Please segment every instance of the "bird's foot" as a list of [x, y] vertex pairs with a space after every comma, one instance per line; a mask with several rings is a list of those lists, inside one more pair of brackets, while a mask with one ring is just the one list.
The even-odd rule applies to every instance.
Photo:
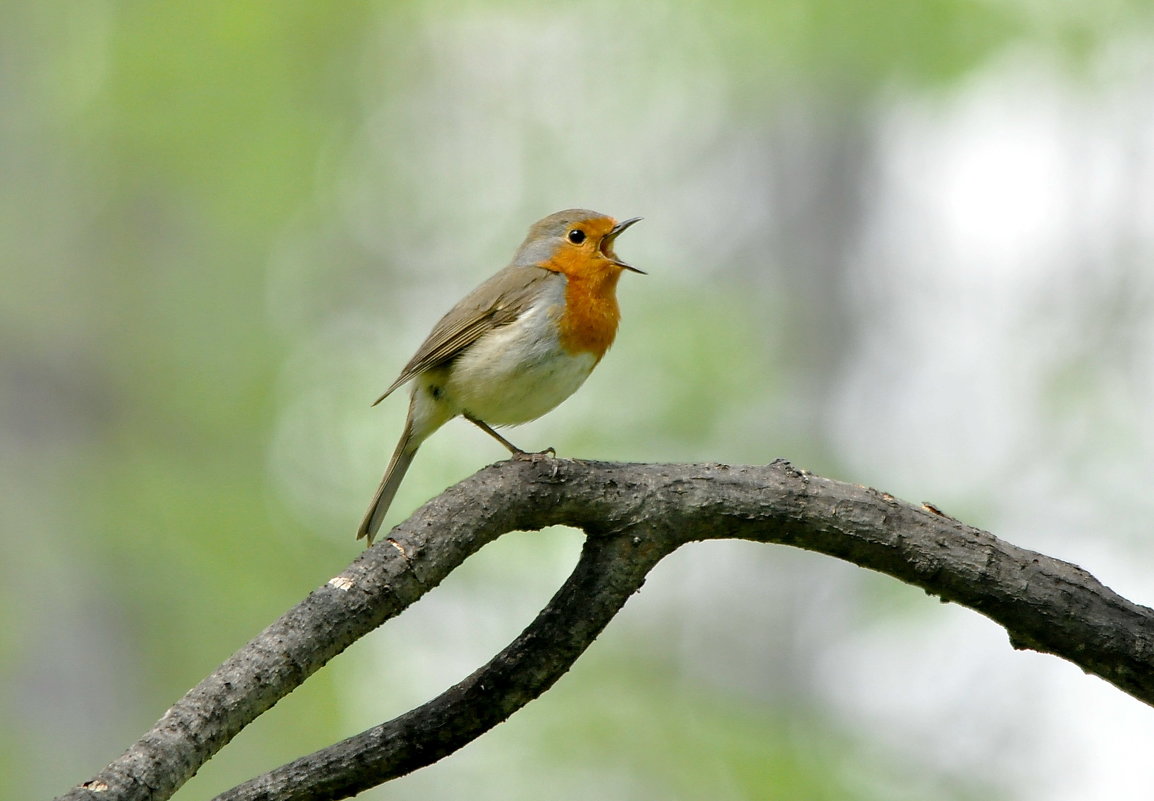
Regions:
[[511, 457], [513, 460], [522, 461], [537, 462], [556, 457], [556, 452], [553, 447], [549, 447], [544, 450], [537, 452], [527, 452], [519, 450], [514, 451]]

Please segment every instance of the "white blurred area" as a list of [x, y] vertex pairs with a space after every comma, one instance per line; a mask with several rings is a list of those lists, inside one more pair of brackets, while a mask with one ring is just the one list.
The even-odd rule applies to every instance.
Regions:
[[[1153, 599], [1154, 313], [1154, 42], [1123, 39], [1075, 75], [1044, 52], [1012, 47], [949, 90], [895, 86], [880, 99], [750, 95], [728, 82], [710, 30], [659, 17], [646, 43], [691, 53], [698, 63], [669, 81], [642, 71], [653, 58], [596, 35], [572, 37], [575, 13], [512, 15], [475, 11], [425, 21], [402, 55], [384, 35], [378, 62], [365, 65], [365, 122], [347, 153], [334, 155], [330, 229], [289, 234], [271, 272], [269, 309], [287, 331], [308, 331], [284, 372], [283, 408], [270, 458], [285, 503], [306, 520], [345, 521], [350, 534], [401, 428], [404, 399], [367, 409], [450, 303], [503, 264], [533, 219], [574, 204], [647, 219], [618, 244], [619, 253], [651, 274], [622, 281], [619, 342], [583, 390], [547, 418], [509, 433], [524, 448], [555, 446], [562, 456], [639, 461], [765, 462], [784, 456], [802, 467], [924, 501], [1019, 545], [1078, 563], [1139, 604]], [[1011, 650], [1005, 632], [985, 618], [824, 558], [742, 543], [711, 543], [686, 548], [663, 565], [585, 659], [596, 665], [659, 666], [664, 679], [778, 713], [792, 708], [853, 732], [852, 757], [832, 767], [880, 799], [950, 798], [953, 779], [1022, 801], [1145, 800], [1154, 781], [1154, 719], [1149, 708], [1056, 658]], [[548, 532], [513, 536], [487, 550], [363, 649], [347, 699], [349, 729], [368, 726], [440, 691], [490, 657], [528, 622], [575, 560], [579, 537]], [[589, 797], [588, 759], [534, 755], [570, 714], [595, 715], [630, 703], [605, 682], [592, 697], [565, 694], [583, 681], [581, 664], [549, 695], [482, 740], [442, 765], [403, 780], [378, 797], [415, 798], [466, 790], [471, 798], [533, 797], [491, 778], [515, 771], [525, 787], [552, 780], [553, 798]], [[466, 424], [450, 423], [419, 454], [388, 522], [396, 522], [445, 485], [504, 455]], [[328, 317], [309, 287], [333, 238], [363, 256], [345, 306]], [[607, 798], [655, 798], [632, 764], [596, 776]], [[640, 705], [628, 726], [641, 730], [655, 718], [691, 729], [674, 695], [670, 711]], [[390, 58], [409, 61], [420, 91], [390, 92]], [[582, 75], [570, 67], [594, 41], [614, 68]], [[743, 798], [719, 764], [712, 799]], [[669, 733], [631, 735], [661, 749]], [[709, 763], [711, 743], [703, 733], [695, 758]]]
[[[1099, 67], [1073, 82], [1034, 52], [1009, 52], [945, 102], [902, 103], [887, 114], [879, 183], [883, 195], [854, 286], [864, 320], [862, 338], [834, 414], [849, 475], [867, 474], [913, 500], [939, 500], [1007, 540], [1082, 565], [1122, 595], [1145, 605], [1154, 600], [1151, 476], [1154, 468], [1154, 68], [1148, 41], [1120, 41]], [[950, 614], [924, 620], [924, 628], [854, 634], [839, 646], [835, 665], [861, 664], [860, 676], [838, 700], [884, 741], [931, 760], [955, 743], [976, 769], [993, 764], [1017, 777], [1014, 797], [1034, 799], [1145, 798], [1154, 779], [1147, 755], [1154, 746], [1154, 722], [1149, 709], [1058, 659], [1012, 652], [1001, 633], [977, 616]]]

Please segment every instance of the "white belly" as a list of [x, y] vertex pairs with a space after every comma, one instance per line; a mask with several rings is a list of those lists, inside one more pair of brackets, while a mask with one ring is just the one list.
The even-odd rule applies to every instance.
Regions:
[[466, 350], [452, 365], [444, 388], [446, 397], [463, 412], [492, 425], [507, 425], [527, 422], [552, 410], [581, 386], [598, 361], [591, 353], [569, 354], [560, 347], [554, 321], [560, 310], [560, 305], [544, 303], [529, 311], [515, 322], [486, 334]]

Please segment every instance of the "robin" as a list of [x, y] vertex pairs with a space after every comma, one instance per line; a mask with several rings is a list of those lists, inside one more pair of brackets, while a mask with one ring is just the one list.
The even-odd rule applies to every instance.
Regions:
[[642, 218], [620, 221], [589, 210], [571, 209], [550, 215], [534, 224], [509, 264], [462, 299], [437, 324], [391, 386], [373, 403], [374, 407], [407, 381], [414, 381], [404, 431], [357, 534], [371, 544], [409, 465], [422, 442], [451, 418], [461, 415], [503, 444], [517, 459], [529, 456], [493, 428], [527, 422], [549, 412], [580, 387], [614, 341], [620, 315], [615, 292], [622, 271], [645, 272], [617, 258], [613, 248], [617, 236]]

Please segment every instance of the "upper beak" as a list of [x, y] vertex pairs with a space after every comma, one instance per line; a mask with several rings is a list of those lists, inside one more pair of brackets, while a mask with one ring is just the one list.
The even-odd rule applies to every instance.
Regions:
[[601, 247], [604, 252], [612, 258], [615, 264], [625, 269], [641, 274], [646, 274], [644, 271], [629, 264], [616, 257], [612, 250], [612, 243], [618, 235], [634, 224], [643, 219], [642, 217], [635, 217], [617, 223], [604, 238]]

